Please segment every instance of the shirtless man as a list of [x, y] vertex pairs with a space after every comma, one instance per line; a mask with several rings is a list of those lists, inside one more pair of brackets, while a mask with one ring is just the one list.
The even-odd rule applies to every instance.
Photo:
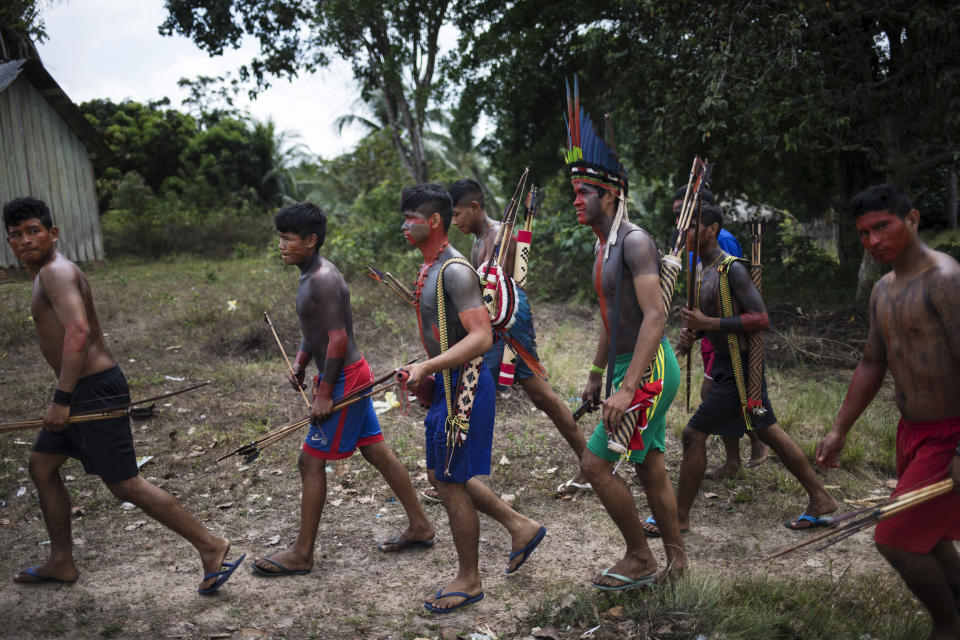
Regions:
[[[429, 357], [427, 361], [404, 367], [411, 388], [417, 388], [424, 379], [435, 373], [433, 399], [425, 420], [426, 454], [429, 481], [437, 489], [447, 513], [458, 558], [458, 575], [425, 601], [425, 608], [436, 613], [446, 613], [479, 601], [484, 595], [478, 560], [479, 528], [478, 511], [490, 516], [506, 528], [511, 537], [511, 551], [505, 571], [509, 575], [521, 567], [544, 538], [546, 528], [513, 510], [477, 477], [490, 474], [495, 405], [494, 383], [488, 370], [482, 364], [478, 374], [472, 369], [465, 374], [466, 386], [475, 388], [467, 435], [462, 444], [448, 448], [445, 426], [448, 421], [445, 370], [450, 374], [450, 388], [456, 390], [463, 365], [483, 355], [492, 345], [490, 320], [482, 301], [476, 273], [465, 260], [448, 242], [447, 232], [452, 216], [452, 202], [447, 191], [440, 184], [423, 184], [403, 189], [401, 205], [403, 234], [408, 243], [419, 248], [425, 260], [419, 271], [415, 292], [421, 341]], [[438, 283], [441, 270], [446, 327], [441, 327], [438, 300]], [[441, 332], [447, 332], [448, 348], [444, 351], [441, 347]], [[455, 408], [459, 403], [458, 397], [448, 399]], [[463, 261], [447, 264], [452, 258]]]
[[[695, 338], [704, 335], [712, 341], [716, 355], [713, 366], [714, 382], [703, 401], [683, 431], [682, 442], [683, 454], [679, 472], [677, 498], [681, 531], [689, 528], [691, 509], [704, 474], [706, 462], [706, 440], [710, 434], [741, 437], [747, 428], [743, 415], [727, 335], [745, 336], [750, 332], [764, 330], [769, 324], [766, 307], [744, 264], [728, 256], [719, 246], [717, 237], [723, 223], [722, 213], [718, 205], [703, 205], [699, 233], [700, 254], [703, 267], [697, 283], [698, 308], [681, 310], [684, 329], [681, 334], [681, 350], [689, 352]], [[778, 425], [769, 400], [764, 379], [762, 383], [762, 401], [766, 412], [763, 417], [752, 416], [751, 422], [760, 439], [776, 453], [787, 469], [802, 484], [810, 499], [807, 508], [798, 518], [784, 523], [788, 528], [800, 530], [825, 525], [819, 517], [837, 509], [837, 503], [826, 490], [800, 448]], [[728, 270], [728, 279], [734, 304], [734, 315], [725, 318], [719, 304], [720, 269]], [[741, 347], [742, 363], [748, 362], [744, 340]]]
[[126, 379], [107, 347], [97, 317], [88, 280], [77, 266], [57, 251], [58, 232], [46, 203], [28, 196], [10, 201], [2, 208], [8, 243], [33, 279], [31, 311], [36, 326], [41, 353], [58, 377], [53, 399], [44, 416], [44, 427], [38, 436], [29, 460], [29, 473], [38, 491], [40, 506], [50, 538], [50, 556], [45, 563], [22, 570], [12, 577], [17, 583], [74, 582], [80, 577], [72, 555], [71, 509], [69, 496], [58, 471], [68, 457], [78, 458], [87, 473], [97, 474], [119, 501], [130, 502], [190, 542], [199, 552], [204, 574], [198, 590], [202, 595], [213, 593], [227, 581], [246, 555], [229, 564], [226, 560], [231, 542], [208, 532], [173, 496], [139, 476], [128, 416], [90, 422], [68, 423], [71, 414], [119, 407], [131, 402]]
[[[741, 465], [739, 437], [726, 435], [721, 437], [725, 452], [725, 463], [720, 466], [705, 473], [706, 478], [736, 477]], [[700, 390], [701, 401], [705, 398], [714, 382], [712, 375], [712, 366], [715, 356], [715, 350], [709, 338], [704, 337], [701, 341], [701, 353], [704, 369], [704, 377]], [[760, 441], [755, 430], [748, 430], [747, 435], [750, 441], [751, 455], [746, 467], [760, 466], [768, 457], [768, 447]], [[726, 229], [721, 229], [718, 238], [718, 244], [727, 254], [739, 258], [743, 257], [742, 249], [736, 237]], [[672, 208], [675, 217], [679, 215], [688, 188], [682, 187], [675, 192]], [[701, 203], [706, 204], [716, 204], [712, 191], [704, 188], [701, 192]], [[679, 233], [675, 228], [670, 241], [671, 247]]]
[[326, 215], [309, 201], [286, 206], [275, 215], [275, 224], [280, 238], [278, 247], [285, 264], [295, 265], [301, 270], [296, 305], [303, 338], [288, 381], [298, 391], [302, 388], [307, 365], [314, 359], [319, 372], [314, 381], [314, 399], [310, 408], [311, 423], [298, 460], [302, 482], [301, 525], [295, 542], [289, 548], [257, 559], [252, 568], [261, 576], [302, 575], [312, 571], [316, 538], [326, 496], [326, 465], [328, 461], [346, 459], [358, 448], [365, 459], [381, 473], [405, 510], [408, 520], [407, 530], [378, 546], [384, 552], [433, 547], [434, 530], [417, 498], [406, 469], [386, 444], [370, 398], [333, 413], [334, 401], [374, 379], [373, 373], [354, 342], [349, 289], [337, 267], [318, 253], [325, 239]]
[[[626, 543], [625, 555], [610, 567], [595, 575], [590, 584], [603, 591], [625, 590], [656, 584], [681, 575], [687, 566], [684, 545], [678, 525], [676, 501], [665, 466], [666, 415], [679, 386], [680, 372], [674, 353], [664, 335], [666, 316], [660, 292], [659, 252], [650, 235], [628, 220], [626, 205], [628, 190], [627, 172], [613, 147], [597, 134], [584, 108], [575, 109], [579, 101], [578, 83], [575, 77], [572, 95], [567, 86], [567, 147], [565, 158], [574, 194], [573, 204], [578, 224], [590, 226], [599, 240], [591, 276], [599, 301], [602, 324], [582, 400], [600, 406], [604, 373], [610, 375], [606, 386], [609, 394], [602, 402], [602, 422], [596, 427], [583, 454], [580, 466]], [[667, 566], [661, 571], [647, 543], [629, 486], [616, 472], [616, 464], [623, 459], [633, 463], [656, 519], [662, 524]], [[648, 366], [651, 370], [651, 383], [661, 382], [660, 392], [647, 398], [651, 406], [630, 412]], [[632, 430], [632, 437], [621, 452], [611, 449], [610, 434], [616, 433], [620, 423], [639, 424], [646, 418], [646, 428]]]
[[[568, 406], [560, 399], [546, 380], [536, 375], [522, 359], [518, 358], [515, 377], [521, 387], [536, 407], [546, 413], [575, 453], [578, 463], [576, 476], [558, 486], [557, 492], [562, 497], [571, 497], [580, 490], [591, 489], [579, 468], [579, 464], [586, 442]], [[454, 203], [452, 223], [464, 234], [473, 234], [476, 238], [472, 247], [470, 260], [475, 269], [490, 260], [501, 222], [492, 220], [485, 211], [483, 190], [480, 184], [473, 180], [463, 179], [452, 184], [448, 189]], [[524, 322], [521, 332], [527, 336], [525, 347], [536, 358], [536, 341], [528, 299], [523, 289], [518, 287], [518, 307], [525, 309], [524, 318], [517, 320], [517, 324], [529, 317], [529, 322]], [[494, 332], [494, 345], [485, 355], [484, 360], [495, 380], [504, 350], [504, 340]], [[512, 237], [505, 265], [513, 265], [516, 243]]]
[[863, 246], [877, 261], [893, 267], [873, 288], [870, 301], [870, 324], [865, 349], [832, 428], [819, 443], [814, 458], [822, 467], [836, 467], [849, 431], [879, 391], [888, 367], [893, 377], [896, 403], [901, 415], [897, 436], [897, 464], [899, 481], [892, 497], [931, 484], [948, 474], [953, 478], [956, 493], [944, 495], [878, 523], [874, 534], [877, 548], [932, 616], [931, 640], [960, 639], [960, 559], [954, 541], [960, 539], [960, 398], [957, 392], [960, 366], [960, 266], [951, 256], [929, 249], [918, 235], [919, 214], [906, 194], [894, 185], [884, 184], [868, 188], [851, 200], [850, 209]]

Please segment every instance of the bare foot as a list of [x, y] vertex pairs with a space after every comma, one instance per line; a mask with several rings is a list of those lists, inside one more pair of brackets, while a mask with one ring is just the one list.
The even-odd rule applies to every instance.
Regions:
[[751, 443], [751, 456], [749, 460], [746, 464], [747, 467], [752, 468], [763, 464], [769, 455], [769, 447], [762, 442], [758, 441]]
[[73, 583], [78, 579], [79, 573], [71, 558], [71, 561], [64, 563], [54, 563], [49, 560], [44, 564], [27, 568], [14, 574], [13, 581], [17, 583], [28, 584], [50, 582]]
[[[215, 538], [215, 544], [209, 549], [200, 552], [204, 575], [219, 572], [226, 561], [230, 548], [231, 544], [229, 540], [225, 538]], [[207, 589], [217, 580], [217, 576], [201, 581], [199, 589]]]
[[[591, 582], [597, 587], [622, 588], [628, 588], [635, 582], [639, 581], [645, 584], [656, 583], [660, 578], [657, 569], [656, 561], [652, 556], [644, 560], [630, 556], [626, 556], [615, 564], [602, 572], [595, 575]], [[625, 582], [622, 578], [626, 578], [630, 582]]]
[[546, 528], [540, 526], [538, 522], [528, 518], [524, 526], [520, 529], [512, 534], [512, 548], [508, 565], [505, 571], [508, 574], [515, 572], [530, 556], [541, 542], [546, 532]]
[[[426, 599], [425, 603], [430, 605], [436, 609], [445, 610], [455, 608], [468, 600], [473, 598], [483, 593], [482, 583], [478, 576], [471, 580], [458, 577], [438, 591], [432, 596]], [[461, 595], [443, 595], [452, 593], [463, 594], [467, 594], [467, 598]]]
[[[738, 474], [740, 467], [739, 462], [735, 462], [727, 461], [722, 465], [705, 473], [705, 477], [710, 479], [727, 478], [734, 478]], [[748, 462], [747, 466], [751, 466]]]
[[312, 570], [313, 559], [304, 557], [295, 551], [291, 547], [269, 555], [268, 558], [258, 558], [254, 560], [255, 571], [262, 574], [293, 575], [291, 572], [299, 572], [300, 574]]

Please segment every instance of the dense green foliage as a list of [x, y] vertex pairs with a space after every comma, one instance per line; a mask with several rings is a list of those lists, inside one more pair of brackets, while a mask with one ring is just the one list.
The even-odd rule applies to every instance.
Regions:
[[[596, 116], [609, 110], [614, 120], [617, 145], [631, 173], [632, 217], [662, 243], [672, 225], [669, 196], [685, 179], [694, 152], [716, 160], [713, 185], [723, 204], [739, 198], [784, 210], [800, 222], [833, 215], [861, 187], [884, 179], [899, 182], [915, 193], [927, 229], [946, 224], [944, 191], [960, 131], [960, 65], [952, 54], [960, 42], [960, 7], [925, 0], [804, 4], [778, 0], [714, 3], [695, 12], [687, 4], [645, 0], [558, 4], [541, 0], [421, 0], [397, 4], [372, 0], [310, 4], [257, 0], [169, 0], [161, 33], [181, 33], [215, 56], [247, 35], [258, 39], [260, 51], [238, 74], [181, 81], [191, 91], [183, 113], [163, 104], [92, 102], [83, 107], [121, 159], [99, 181], [109, 248], [160, 254], [171, 250], [232, 253], [231, 241], [259, 247], [270, 232], [269, 213], [282, 203], [310, 198], [332, 214], [329, 247], [354, 271], [373, 259], [388, 263], [407, 251], [396, 239], [394, 214], [401, 187], [412, 181], [476, 178], [488, 188], [489, 213], [497, 217], [517, 175], [527, 165], [547, 197], [538, 219], [530, 282], [540, 296], [588, 296], [590, 285], [581, 267], [590, 257], [593, 237], [573, 222], [560, 152], [564, 138], [563, 79], [579, 75], [584, 106]], [[355, 150], [331, 160], [315, 160], [267, 123], [253, 122], [232, 106], [241, 82], [254, 82], [256, 92], [277, 78], [312, 72], [336, 58], [349, 61], [362, 90], [363, 112], [342, 121], [364, 122], [370, 132]], [[770, 292], [792, 291], [799, 283], [836, 294], [822, 283], [849, 282], [862, 253], [850, 226], [841, 214], [838, 256], [829, 258], [801, 237], [771, 228], [767, 241]], [[444, 57], [438, 39], [443, 26], [459, 29], [457, 47]], [[493, 125], [476, 144], [473, 136], [482, 115]], [[231, 229], [219, 242], [209, 242], [224, 223]]]
[[168, 101], [145, 104], [128, 101], [118, 104], [104, 99], [81, 104], [81, 110], [99, 131], [118, 158], [118, 164], [105, 170], [97, 181], [107, 252], [158, 256], [171, 253], [190, 252], [214, 256], [229, 256], [262, 244], [272, 233], [268, 211], [284, 202], [284, 163], [292, 161], [282, 134], [277, 133], [272, 122], [260, 123], [243, 116], [218, 118], [203, 129], [192, 116], [168, 107]]

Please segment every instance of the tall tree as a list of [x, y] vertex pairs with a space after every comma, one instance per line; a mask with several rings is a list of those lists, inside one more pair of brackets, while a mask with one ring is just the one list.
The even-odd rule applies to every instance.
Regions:
[[287, 0], [166, 0], [167, 18], [160, 27], [161, 34], [178, 33], [191, 38], [199, 46], [213, 55], [220, 55], [226, 47], [238, 47], [243, 35], [256, 36], [260, 45], [260, 55], [239, 70], [242, 79], [255, 79], [258, 88], [265, 88], [273, 77], [294, 77], [301, 73], [309, 73], [330, 63], [330, 52], [350, 63], [365, 100], [380, 96], [385, 110], [393, 144], [411, 177], [418, 182], [426, 181], [429, 173], [423, 138], [429, 106], [440, 94], [437, 72], [440, 30], [446, 19], [450, 0], [409, 0], [402, 2], [383, 0], [330, 0], [323, 2], [291, 2]]
[[[832, 207], [842, 210], [853, 192], [883, 179], [909, 187], [913, 181], [936, 166], [954, 161], [960, 134], [960, 68], [960, 5], [930, 1], [860, 0], [836, 3], [801, 3], [785, 0], [724, 1], [696, 7], [678, 2], [595, 0], [585, 24], [566, 8], [544, 0], [499, 3], [492, 0], [463, 0], [464, 10], [458, 11], [462, 76], [480, 76], [467, 92], [482, 97], [507, 149], [495, 161], [508, 164], [522, 152], [538, 158], [556, 156], [557, 141], [562, 139], [562, 119], [543, 117], [544, 95], [553, 95], [559, 113], [561, 75], [579, 71], [586, 103], [596, 116], [612, 106], [620, 145], [634, 173], [678, 183], [693, 151], [719, 161], [714, 183], [724, 192], [779, 206], [808, 219]], [[517, 100], [502, 88], [517, 77], [524, 87], [557, 87], [533, 101]], [[840, 256], [846, 260], [861, 259], [857, 241], [848, 235]]]

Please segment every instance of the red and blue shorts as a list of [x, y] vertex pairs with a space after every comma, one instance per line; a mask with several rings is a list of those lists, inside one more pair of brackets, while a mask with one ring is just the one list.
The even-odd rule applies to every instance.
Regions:
[[[897, 453], [898, 483], [891, 497], [915, 490], [943, 479], [947, 473], [952, 462], [960, 435], [960, 416], [927, 422], [911, 422], [901, 419], [897, 429]], [[941, 541], [960, 540], [960, 494], [950, 492], [904, 511], [879, 523], [875, 530], [875, 541], [879, 544], [918, 554], [927, 554]]]
[[[366, 398], [333, 414], [320, 425], [311, 424], [302, 449], [306, 453], [319, 459], [334, 460], [348, 458], [357, 448], [385, 440], [370, 398]], [[343, 367], [333, 390], [334, 403], [340, 398], [354, 390], [374, 380], [373, 372], [365, 359], [361, 359]], [[314, 379], [314, 395], [323, 375], [319, 374]]]

